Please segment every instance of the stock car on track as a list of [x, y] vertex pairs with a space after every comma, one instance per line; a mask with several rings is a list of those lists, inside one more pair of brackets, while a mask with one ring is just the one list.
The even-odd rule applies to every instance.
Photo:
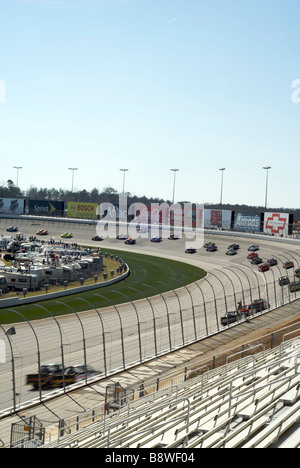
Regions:
[[197, 251], [195, 248], [188, 248], [185, 250], [185, 253], [193, 254], [198, 252]]
[[252, 252], [248, 254], [247, 259], [251, 259], [252, 260], [253, 258], [257, 258], [258, 256], [259, 255], [255, 252]]
[[61, 235], [61, 238], [72, 238], [73, 236], [73, 234], [68, 232], [64, 233]]
[[258, 256], [256, 257], [251, 260], [251, 264], [257, 265], [263, 263], [263, 260], [259, 257]]
[[57, 374], [53, 378], [51, 386], [54, 387], [62, 387], [65, 381], [65, 385], [71, 385], [83, 381], [85, 377], [89, 378], [95, 376], [99, 373], [89, 366], [81, 365], [76, 365], [65, 368], [64, 377], [63, 373]]
[[11, 226], [5, 230], [8, 232], [17, 232], [18, 230], [19, 229], [15, 226]]
[[287, 261], [283, 263], [282, 267], [285, 269], [294, 268], [294, 263], [291, 261]]
[[258, 312], [268, 309], [270, 306], [268, 302], [264, 299], [258, 299], [253, 301], [250, 305], [244, 305], [240, 302], [238, 305], [237, 310], [235, 311], [228, 312], [225, 316], [221, 317], [221, 325], [225, 326], [243, 319], [246, 319], [254, 315]]
[[152, 242], [158, 243], [162, 241], [162, 238], [160, 237], [155, 237], [151, 239], [151, 243]]
[[264, 263], [260, 264], [258, 268], [260, 270], [258, 271], [264, 272], [269, 270], [270, 269], [270, 265], [267, 263]]
[[278, 264], [278, 261], [276, 259], [272, 258], [268, 260], [267, 259], [267, 263], [270, 265], [268, 266], [274, 266]]
[[136, 240], [134, 239], [129, 238], [127, 239], [126, 239], [124, 243], [128, 245], [132, 245], [136, 244]]
[[228, 250], [232, 250], [230, 249], [236, 250], [240, 249], [240, 248], [239, 244], [234, 244], [236, 243], [232, 244], [228, 246]]
[[171, 234], [170, 237], [167, 238], [170, 240], [176, 240], [180, 239], [180, 237], [175, 235], [176, 234]]
[[268, 309], [270, 306], [270, 304], [264, 299], [255, 299], [249, 306], [249, 310], [250, 314], [249, 315], [252, 313], [254, 313]]
[[283, 276], [279, 278], [278, 281], [279, 285], [282, 286], [289, 285], [290, 283], [290, 281], [288, 277], [287, 276]]
[[34, 389], [38, 389], [41, 384], [41, 388], [51, 388], [62, 387], [64, 382], [67, 386], [81, 381], [85, 379], [85, 377], [89, 378], [98, 374], [99, 373], [89, 366], [82, 365], [78, 365], [66, 367], [63, 372], [63, 367], [59, 364], [48, 364], [41, 366], [40, 373], [32, 374], [27, 375], [26, 384], [28, 385], [32, 385]]
[[47, 235], [48, 233], [48, 231], [46, 230], [40, 229], [42, 230], [39, 230], [35, 233], [38, 235]]
[[103, 237], [96, 235], [97, 236], [93, 236], [92, 239], [94, 241], [102, 241], [103, 239]]
[[212, 246], [216, 244], [212, 242], [208, 242], [204, 244], [204, 248], [206, 248], [207, 250], [207, 248]]
[[291, 292], [295, 292], [300, 291], [300, 282], [291, 282], [289, 287], [290, 291]]
[[259, 246], [255, 244], [251, 245], [250, 245], [248, 249], [248, 251], [255, 251], [259, 250]]
[[228, 249], [226, 253], [226, 255], [232, 256], [237, 254], [237, 253], [236, 249]]
[[208, 252], [214, 252], [218, 250], [217, 246], [214, 244], [209, 246], [206, 248], [207, 253]]

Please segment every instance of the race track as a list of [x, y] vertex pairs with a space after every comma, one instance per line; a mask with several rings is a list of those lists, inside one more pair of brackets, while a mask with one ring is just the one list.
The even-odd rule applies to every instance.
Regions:
[[[17, 333], [8, 340], [3, 330], [7, 330], [7, 325], [0, 329], [0, 339], [6, 343], [6, 362], [0, 364], [0, 415], [10, 408], [39, 397], [39, 392], [25, 385], [26, 375], [37, 371], [39, 364], [63, 362], [64, 366], [87, 363], [100, 373], [102, 377], [112, 376], [115, 372], [126, 369], [192, 343], [213, 333], [221, 331], [220, 317], [227, 311], [235, 310], [239, 301], [246, 304], [257, 298], [265, 298], [273, 309], [300, 296], [300, 292], [291, 295], [287, 287], [283, 288], [278, 285], [278, 277], [288, 275], [293, 280], [293, 270], [282, 270], [282, 263], [289, 259], [294, 261], [296, 269], [300, 266], [300, 244], [263, 238], [259, 240], [242, 237], [235, 238], [224, 235], [205, 235], [205, 242], [212, 241], [218, 245], [218, 252], [208, 252], [203, 248], [193, 255], [185, 254], [185, 239], [173, 240], [164, 239], [160, 244], [152, 243], [147, 239], [138, 239], [136, 245], [126, 245], [117, 239], [106, 239], [100, 243], [90, 240], [96, 234], [94, 225], [34, 221], [23, 220], [19, 222], [0, 219], [0, 233], [4, 234], [7, 226], [15, 223], [26, 236], [34, 235], [38, 229], [48, 229], [49, 236], [59, 240], [62, 232], [70, 231], [74, 234], [71, 242], [98, 247], [111, 249], [124, 250], [124, 261], [128, 251], [169, 258], [197, 266], [209, 272], [207, 277], [195, 283], [192, 277], [188, 287], [182, 287], [179, 278], [177, 290], [159, 295], [154, 291], [150, 299], [142, 298], [134, 303], [126, 303], [114, 307], [109, 305], [100, 312], [87, 306], [87, 310], [76, 315], [65, 315], [54, 320], [49, 314], [49, 319], [13, 324]], [[273, 257], [278, 259], [278, 265], [264, 273], [258, 273], [258, 267], [247, 261], [248, 245], [258, 243], [260, 247], [259, 255], [265, 260]], [[241, 246], [236, 256], [225, 256], [228, 245], [237, 242]], [[49, 390], [43, 390], [42, 395], [49, 394]], [[105, 288], [101, 292], [105, 297]]]

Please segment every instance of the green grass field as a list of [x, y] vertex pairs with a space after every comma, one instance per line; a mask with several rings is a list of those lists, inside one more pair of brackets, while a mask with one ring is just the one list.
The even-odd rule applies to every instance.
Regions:
[[[143, 295], [152, 296], [156, 294], [156, 291], [161, 293], [171, 289], [175, 289], [184, 284], [188, 284], [205, 276], [206, 272], [199, 268], [184, 263], [171, 260], [128, 252], [105, 249], [103, 252], [121, 257], [129, 266], [130, 270], [130, 274], [128, 278], [114, 285], [101, 288], [95, 290], [60, 298], [56, 300], [67, 305], [63, 306], [52, 300], [42, 301], [35, 305], [31, 304], [12, 308], [20, 313], [29, 320], [39, 319], [49, 317], [49, 315], [42, 307], [46, 308], [54, 315], [61, 315], [86, 310], [93, 307], [98, 309], [112, 304], [110, 303], [118, 304], [143, 298]], [[8, 309], [0, 309], [0, 324], [6, 324], [21, 321], [22, 318]], [[81, 298], [88, 302], [92, 305], [90, 307], [87, 303], [77, 298]], [[141, 292], [137, 292], [129, 288], [134, 288]]]

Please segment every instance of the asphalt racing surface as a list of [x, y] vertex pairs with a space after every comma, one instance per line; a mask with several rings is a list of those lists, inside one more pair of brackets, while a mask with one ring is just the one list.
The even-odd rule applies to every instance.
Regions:
[[[286, 241], [276, 242], [269, 238], [256, 239], [221, 235], [205, 235], [205, 242], [211, 241], [217, 243], [217, 252], [208, 252], [203, 248], [192, 254], [185, 254], [186, 239], [170, 240], [164, 239], [159, 243], [153, 243], [148, 239], [137, 239], [136, 245], [125, 245], [123, 241], [110, 238], [97, 243], [90, 239], [97, 233], [94, 225], [24, 220], [20, 221], [0, 219], [0, 232], [5, 236], [8, 225], [15, 225], [28, 237], [34, 235], [38, 229], [46, 229], [50, 232], [44, 240], [51, 237], [58, 241], [63, 232], [73, 232], [73, 237], [69, 242], [96, 247], [128, 251], [162, 257], [188, 263], [208, 271], [207, 278], [183, 288], [178, 285], [177, 295], [173, 291], [151, 297], [152, 314], [148, 300], [142, 299], [135, 303], [136, 307], [126, 303], [119, 306], [117, 312], [112, 306], [101, 310], [105, 326], [105, 334], [101, 328], [98, 314], [93, 309], [80, 313], [85, 332], [85, 340], [88, 363], [101, 373], [106, 369], [106, 377], [86, 387], [52, 399], [45, 403], [20, 410], [23, 416], [34, 415], [50, 425], [60, 419], [81, 413], [104, 402], [105, 390], [108, 383], [119, 382], [126, 388], [138, 382], [152, 380], [188, 362], [201, 360], [205, 355], [215, 355], [229, 347], [233, 348], [235, 340], [246, 342], [258, 330], [269, 331], [299, 317], [299, 300], [277, 309], [289, 299], [287, 289], [279, 288], [278, 277], [288, 275], [281, 265], [285, 260], [293, 260], [297, 269], [300, 262], [300, 241], [290, 242]], [[51, 318], [32, 322], [39, 341], [42, 363], [61, 362], [61, 346], [64, 354], [65, 365], [82, 364], [83, 356], [83, 335], [79, 321], [70, 314], [58, 318], [62, 333], [62, 341], [55, 321]], [[37, 347], [31, 328], [25, 323], [16, 323], [16, 335], [12, 336], [17, 380], [16, 396], [19, 404], [36, 399], [38, 393], [24, 383], [26, 375], [37, 371]], [[235, 310], [237, 301], [246, 302], [264, 297], [274, 310], [256, 318], [249, 323], [244, 323], [229, 329], [220, 326], [220, 317], [228, 310]], [[12, 406], [11, 369], [10, 364], [0, 364], [0, 417]], [[276, 258], [279, 265], [264, 273], [258, 272], [258, 267], [247, 261], [248, 247], [252, 244], [260, 244], [259, 254], [263, 259]], [[19, 419], [18, 414], [0, 419], [0, 439], [4, 445], [9, 443], [11, 423]], [[241, 246], [235, 256], [226, 256], [227, 247], [234, 242]], [[106, 359], [102, 358], [104, 341], [106, 346]], [[203, 314], [203, 296], [205, 300], [206, 315]]]

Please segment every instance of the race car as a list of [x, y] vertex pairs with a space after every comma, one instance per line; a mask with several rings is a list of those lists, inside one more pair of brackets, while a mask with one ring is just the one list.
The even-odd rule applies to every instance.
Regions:
[[177, 240], [181, 237], [174, 235], [176, 234], [171, 234], [170, 237], [167, 238], [170, 240]]
[[282, 286], [289, 285], [290, 283], [290, 281], [288, 277], [287, 276], [283, 276], [279, 278], [278, 281], [279, 285]]
[[233, 248], [229, 249], [228, 249], [226, 253], [226, 255], [230, 255], [230, 256], [234, 255], [238, 254], [237, 253], [236, 249], [231, 249]]
[[265, 310], [269, 308], [270, 306], [270, 304], [264, 299], [256, 299], [250, 304], [249, 309], [250, 314], [252, 313], [256, 313], [256, 312]]
[[252, 302], [249, 306], [245, 306], [240, 302], [236, 311], [229, 312], [223, 317], [221, 317], [221, 325], [225, 326], [235, 322], [237, 322], [243, 319], [247, 319], [251, 316], [270, 307], [269, 303], [263, 299], [257, 299]]
[[230, 249], [236, 250], [240, 249], [240, 246], [239, 245], [234, 243], [235, 244], [232, 244], [228, 246], [228, 250], [232, 250]]
[[258, 271], [264, 272], [269, 270], [270, 269], [270, 265], [267, 263], [264, 263], [260, 264], [258, 268], [260, 270]]
[[32, 374], [27, 375], [26, 382], [27, 385], [31, 385], [37, 390], [41, 384], [41, 387], [51, 388], [62, 387], [64, 383], [66, 385], [70, 385], [81, 381], [85, 379], [85, 377], [89, 378], [95, 376], [100, 373], [96, 371], [91, 367], [83, 365], [77, 365], [68, 367], [63, 370], [62, 366], [59, 364], [47, 364], [40, 367], [40, 373]]
[[128, 245], [132, 245], [136, 244], [136, 240], [134, 239], [129, 238], [127, 239], [126, 239], [124, 243]]
[[294, 263], [291, 261], [287, 261], [283, 263], [282, 267], [285, 269], [294, 268]]
[[273, 258], [268, 260], [267, 259], [267, 263], [270, 265], [268, 266], [274, 266], [278, 264], [277, 260]]
[[291, 292], [295, 292], [300, 291], [300, 282], [291, 282], [289, 287], [290, 291]]
[[40, 388], [38, 386], [51, 388], [54, 378], [62, 374], [62, 366], [59, 364], [45, 364], [40, 367], [40, 373], [31, 374], [27, 375], [26, 380], [26, 385], [32, 385], [36, 389]]
[[248, 249], [248, 251], [255, 251], [259, 250], [259, 246], [255, 244], [251, 245], [250, 245]]
[[97, 235], [91, 238], [93, 239], [91, 240], [96, 241], [102, 241], [103, 239], [103, 237]]
[[257, 265], [263, 263], [263, 261], [260, 257], [256, 257], [251, 260], [251, 264]]
[[258, 256], [258, 254], [254, 252], [252, 252], [248, 254], [247, 259], [251, 259], [259, 257]]
[[207, 253], [208, 252], [214, 252], [218, 250], [217, 246], [214, 244], [209, 246], [206, 248]]
[[162, 238], [160, 237], [155, 237], [151, 239], [151, 243], [152, 242], [158, 243], [162, 241]]
[[15, 226], [11, 226], [5, 230], [8, 232], [17, 232], [18, 230], [19, 229]]
[[185, 250], [185, 253], [193, 254], [198, 252], [197, 251], [195, 248], [188, 248]]
[[72, 238], [73, 236], [73, 234], [68, 232], [64, 233], [61, 235], [61, 238]]
[[207, 248], [212, 246], [216, 244], [212, 242], [208, 242], [204, 244], [204, 248], [206, 248], [207, 250]]
[[38, 235], [47, 235], [48, 233], [48, 231], [46, 230], [41, 230], [43, 229], [39, 230], [35, 233]]
[[56, 374], [52, 380], [51, 387], [62, 387], [64, 382], [66, 386], [67, 385], [71, 385], [83, 381], [86, 377], [89, 378], [97, 375], [100, 372], [95, 371], [92, 367], [83, 365], [76, 365], [65, 368], [64, 377], [62, 373]]

